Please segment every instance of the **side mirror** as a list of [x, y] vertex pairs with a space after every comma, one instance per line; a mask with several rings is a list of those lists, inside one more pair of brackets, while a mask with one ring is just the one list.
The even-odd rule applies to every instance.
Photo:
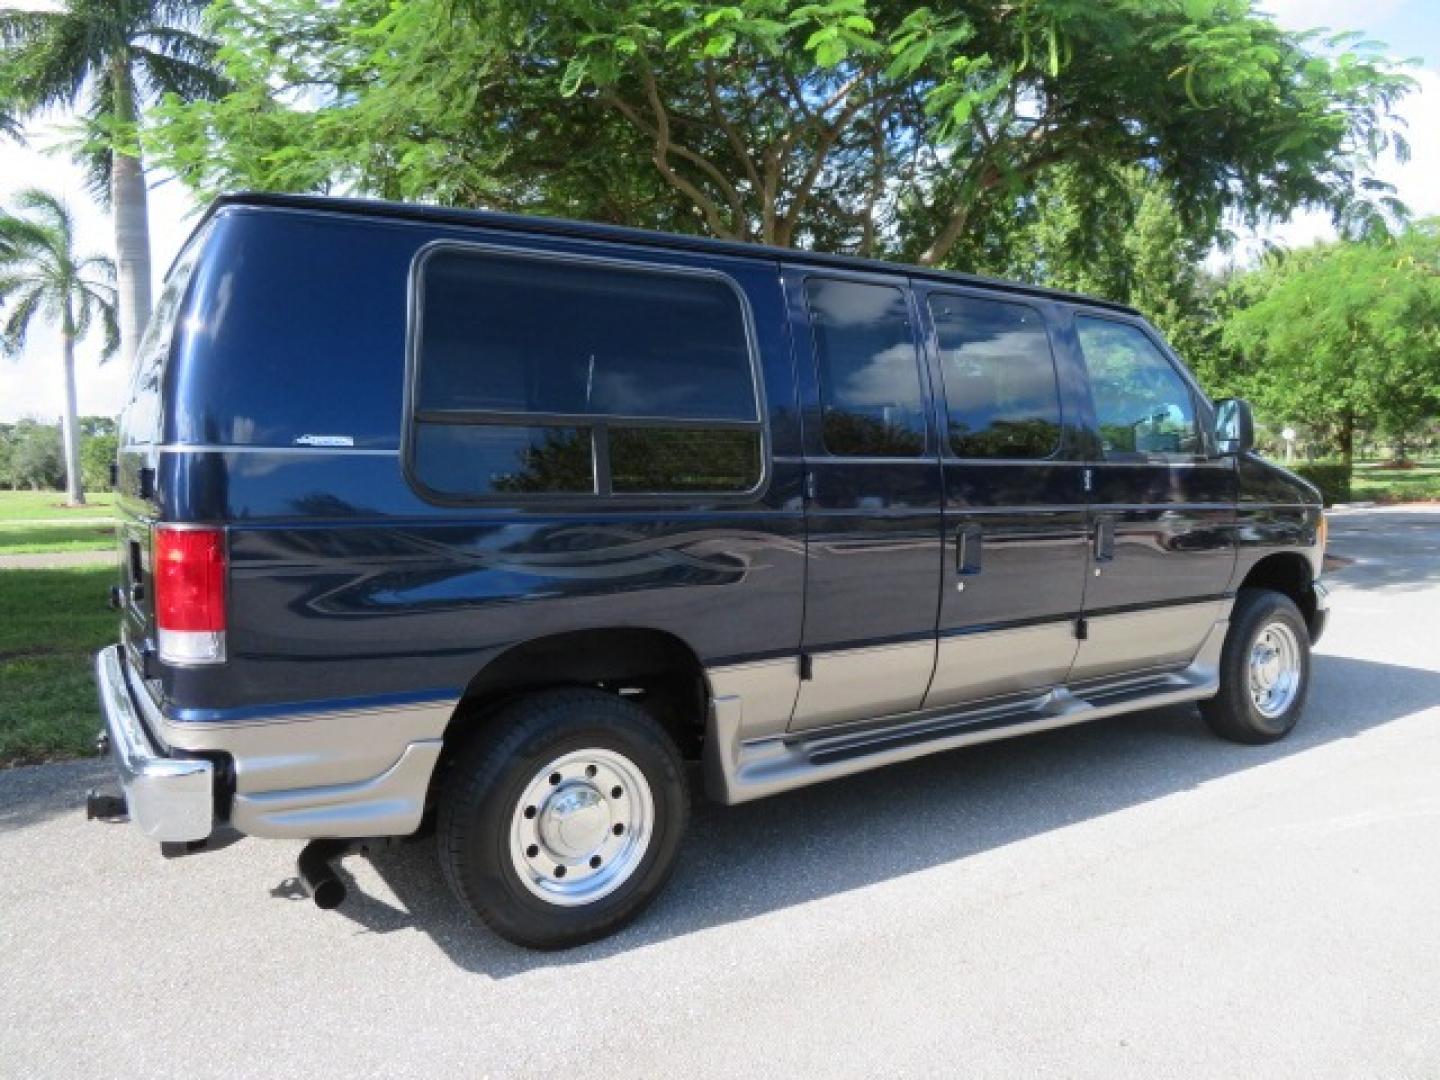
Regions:
[[1214, 434], [1218, 453], [1222, 456], [1236, 456], [1250, 451], [1254, 445], [1254, 425], [1251, 407], [1245, 399], [1227, 398], [1216, 403]]

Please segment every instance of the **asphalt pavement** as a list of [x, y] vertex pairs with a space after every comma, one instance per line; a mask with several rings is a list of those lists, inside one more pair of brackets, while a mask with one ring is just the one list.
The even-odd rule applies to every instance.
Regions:
[[1332, 625], [1317, 654], [1309, 710], [1290, 740], [1246, 749], [1211, 738], [1191, 708], [1152, 712], [926, 759], [732, 809], [699, 804], [671, 887], [638, 923], [609, 941], [557, 955], [519, 951], [471, 923], [445, 889], [428, 842], [345, 860], [352, 898], [335, 913], [305, 902], [293, 878], [294, 843], [253, 841], [169, 862], [132, 827], [83, 821], [83, 790], [108, 775], [99, 761], [0, 772], [0, 1076], [234, 1077], [457, 1076], [747, 1076], [1440, 1077], [1440, 509], [1337, 513], [1331, 550], [1355, 561], [1334, 575]]

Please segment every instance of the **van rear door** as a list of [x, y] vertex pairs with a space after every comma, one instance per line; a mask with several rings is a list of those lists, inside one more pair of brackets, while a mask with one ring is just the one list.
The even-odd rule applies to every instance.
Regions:
[[165, 377], [177, 322], [181, 316], [192, 270], [204, 240], [204, 232], [193, 237], [170, 271], [136, 353], [129, 395], [120, 417], [116, 478], [117, 537], [119, 548], [119, 604], [122, 615], [122, 641], [133, 662], [142, 672], [144, 655], [154, 649], [155, 630], [152, 538], [153, 526], [161, 515], [158, 468], [163, 427]]

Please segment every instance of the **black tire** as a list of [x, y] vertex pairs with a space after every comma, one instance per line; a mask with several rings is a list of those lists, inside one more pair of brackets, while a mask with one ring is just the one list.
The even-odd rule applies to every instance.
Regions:
[[[689, 794], [683, 762], [672, 740], [646, 712], [619, 696], [597, 690], [574, 688], [541, 692], [516, 700], [485, 718], [485, 726], [462, 751], [442, 782], [437, 819], [437, 837], [441, 866], [455, 895], [491, 930], [515, 944], [538, 949], [565, 949], [604, 937], [634, 919], [661, 890], [673, 870], [689, 812]], [[522, 879], [512, 852], [512, 827], [522, 796], [547, 766], [572, 752], [597, 749], [622, 756], [643, 774], [653, 806], [653, 822], [645, 831], [648, 837], [628, 876], [608, 894], [573, 906], [563, 906], [537, 895]]]
[[[1311, 666], [1309, 633], [1301, 612], [1288, 596], [1268, 589], [1244, 589], [1237, 596], [1220, 662], [1220, 689], [1216, 696], [1201, 703], [1201, 712], [1208, 726], [1219, 736], [1238, 743], [1257, 745], [1273, 742], [1286, 736], [1294, 727], [1304, 707], [1309, 688]], [[1288, 629], [1298, 652], [1298, 685], [1287, 705], [1272, 715], [1261, 709], [1250, 690], [1250, 658], [1261, 635], [1277, 624]]]

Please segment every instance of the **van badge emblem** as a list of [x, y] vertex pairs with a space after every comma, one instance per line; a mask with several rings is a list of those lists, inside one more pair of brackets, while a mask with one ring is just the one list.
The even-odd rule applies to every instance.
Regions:
[[294, 442], [298, 445], [321, 447], [354, 447], [354, 437], [346, 435], [321, 435], [305, 434], [295, 438]]

